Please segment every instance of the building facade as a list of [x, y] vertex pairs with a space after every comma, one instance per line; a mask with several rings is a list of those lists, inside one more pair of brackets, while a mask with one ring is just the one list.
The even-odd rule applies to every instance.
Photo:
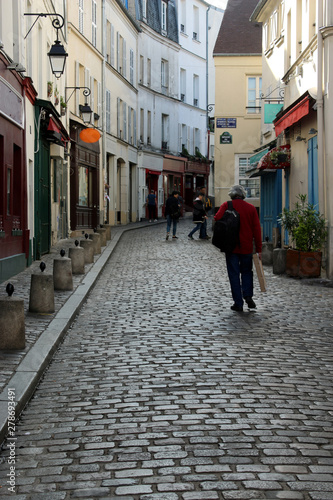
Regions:
[[[269, 95], [280, 99], [275, 112], [270, 114], [269, 123], [265, 124], [265, 114], [262, 115], [262, 146], [273, 144], [280, 146], [287, 145], [290, 149], [290, 168], [286, 168], [281, 179], [281, 206], [288, 208], [293, 206], [299, 194], [306, 194], [308, 199], [327, 218], [329, 234], [324, 261], [327, 277], [333, 277], [333, 246], [332, 233], [333, 205], [329, 191], [333, 181], [330, 165], [333, 152], [331, 139], [332, 119], [330, 92], [332, 64], [331, 57], [333, 10], [331, 3], [320, 0], [311, 2], [284, 0], [275, 1], [263, 0], [258, 2], [251, 16], [252, 20], [263, 24], [263, 87], [265, 96]], [[288, 244], [288, 235], [282, 235], [282, 244]]]
[[229, 188], [234, 184], [242, 184], [247, 192], [248, 201], [259, 209], [260, 199], [260, 182], [256, 179], [249, 179], [245, 174], [250, 165], [250, 158], [260, 143], [261, 92], [262, 72], [261, 39], [261, 28], [258, 23], [250, 23], [249, 18], [256, 4], [256, 0], [229, 0], [222, 22], [213, 53], [215, 65], [215, 148], [214, 156], [215, 168], [215, 197], [217, 206], [229, 199], [228, 194]]

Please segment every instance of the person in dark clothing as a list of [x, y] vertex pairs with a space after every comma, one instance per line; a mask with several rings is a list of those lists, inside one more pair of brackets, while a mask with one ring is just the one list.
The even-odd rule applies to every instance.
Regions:
[[181, 214], [180, 207], [178, 199], [180, 193], [177, 191], [173, 191], [171, 195], [166, 201], [165, 210], [165, 214], [167, 221], [167, 229], [166, 240], [168, 240], [171, 227], [173, 224], [173, 234], [172, 239], [178, 239], [177, 235], [176, 237], [177, 225]]
[[147, 197], [146, 202], [148, 205], [149, 218], [149, 222], [151, 222], [153, 218], [155, 222], [157, 220], [156, 209], [156, 196], [153, 189]]
[[[207, 214], [208, 212], [212, 207], [211, 201], [210, 200], [206, 194], [206, 188], [202, 187], [199, 192], [203, 195], [203, 196], [202, 200]], [[210, 239], [210, 236], [208, 236], [207, 231], [207, 221], [208, 217], [207, 217], [201, 226], [200, 230], [200, 234], [199, 238], [202, 239], [206, 239], [206, 240]]]
[[202, 225], [207, 218], [205, 207], [203, 201], [203, 194], [199, 193], [197, 198], [195, 199], [194, 204], [193, 217], [193, 221], [196, 225], [192, 231], [188, 234], [188, 237], [193, 240], [193, 234], [197, 231], [201, 230]]
[[[243, 312], [243, 298], [250, 308], [256, 308], [256, 304], [253, 300], [253, 273], [252, 269], [253, 259], [253, 240], [255, 243], [255, 248], [261, 260], [262, 240], [260, 223], [256, 208], [251, 204], [244, 201], [246, 197], [246, 191], [242, 186], [236, 185], [231, 188], [229, 195], [232, 201], [233, 207], [240, 215], [240, 222], [239, 243], [232, 252], [225, 254], [228, 274], [234, 303], [231, 307], [232, 311]], [[228, 202], [224, 202], [221, 206], [214, 218], [216, 221], [221, 219], [228, 206]]]

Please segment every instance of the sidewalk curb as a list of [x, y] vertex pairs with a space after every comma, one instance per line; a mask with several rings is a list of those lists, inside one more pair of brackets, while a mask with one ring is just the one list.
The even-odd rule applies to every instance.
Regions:
[[0, 394], [0, 446], [3, 442], [8, 432], [8, 391], [13, 388], [15, 392], [15, 413], [17, 418], [31, 398], [45, 370], [59, 346], [66, 333], [82, 306], [108, 261], [124, 233], [129, 231], [141, 229], [147, 227], [151, 227], [151, 224], [146, 223], [137, 227], [125, 227], [109, 241], [99, 257], [85, 276], [77, 288], [64, 304], [44, 331], [39, 337], [24, 357], [16, 369], [10, 380], [6, 385]]

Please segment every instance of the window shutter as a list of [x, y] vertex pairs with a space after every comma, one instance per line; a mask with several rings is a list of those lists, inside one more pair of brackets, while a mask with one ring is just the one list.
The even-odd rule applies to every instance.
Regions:
[[106, 131], [107, 133], [111, 133], [111, 95], [109, 90], [106, 90]]
[[132, 49], [130, 51], [130, 82], [133, 86], [134, 84], [134, 53]]
[[[95, 81], [93, 77], [90, 77], [90, 83], [89, 87], [91, 91], [90, 100], [90, 106], [93, 112], [95, 111], [95, 100], [94, 85]], [[94, 120], [92, 115], [92, 117], [92, 123]]]
[[102, 124], [102, 111], [103, 113], [101, 99], [102, 93], [102, 89], [101, 82], [98, 82], [97, 87], [97, 112], [100, 118], [99, 118], [98, 122], [98, 126], [99, 128]]
[[[78, 87], [80, 86], [80, 66], [78, 61], [76, 61], [75, 64], [75, 86]], [[79, 90], [76, 90], [75, 93], [75, 113], [78, 117], [79, 115]]]
[[114, 49], [114, 27], [111, 23], [111, 64], [114, 68], [115, 64]]
[[132, 109], [129, 105], [128, 108], [128, 141], [131, 145], [133, 143], [132, 132], [132, 126], [131, 119]]
[[125, 102], [123, 102], [123, 137], [124, 141], [127, 141], [127, 106]]
[[120, 109], [121, 101], [119, 97], [117, 99], [117, 136], [120, 137], [120, 129], [121, 131], [120, 124]]
[[178, 151], [181, 152], [182, 150], [182, 127], [180, 123], [178, 123], [178, 136], [179, 140], [178, 145]]
[[136, 110], [134, 110], [133, 117], [133, 145], [136, 146], [137, 144], [137, 131], [136, 114]]
[[120, 35], [118, 31], [117, 33], [117, 70], [119, 73], [120, 65]]
[[122, 64], [123, 68], [123, 72], [122, 73], [125, 78], [126, 78], [127, 73], [126, 68], [127, 70], [127, 61], [126, 46], [126, 42], [123, 38], [123, 60]]

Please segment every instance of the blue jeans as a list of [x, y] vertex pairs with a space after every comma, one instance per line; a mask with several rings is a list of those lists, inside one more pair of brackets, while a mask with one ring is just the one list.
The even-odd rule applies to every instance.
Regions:
[[204, 219], [203, 223], [202, 224], [200, 229], [200, 233], [199, 237], [203, 239], [205, 239], [207, 236], [207, 219]]
[[253, 297], [253, 287], [252, 254], [226, 253], [226, 260], [227, 268], [231, 289], [233, 300], [236, 305], [242, 307], [243, 305], [243, 297]]
[[203, 223], [199, 222], [189, 234], [188, 236], [192, 236], [196, 231], [201, 230], [201, 227]]
[[179, 219], [172, 219], [170, 215], [169, 214], [166, 216], [167, 220], [167, 233], [169, 233], [171, 228], [171, 224], [173, 223], [173, 236], [177, 235], [176, 234], [177, 226]]

